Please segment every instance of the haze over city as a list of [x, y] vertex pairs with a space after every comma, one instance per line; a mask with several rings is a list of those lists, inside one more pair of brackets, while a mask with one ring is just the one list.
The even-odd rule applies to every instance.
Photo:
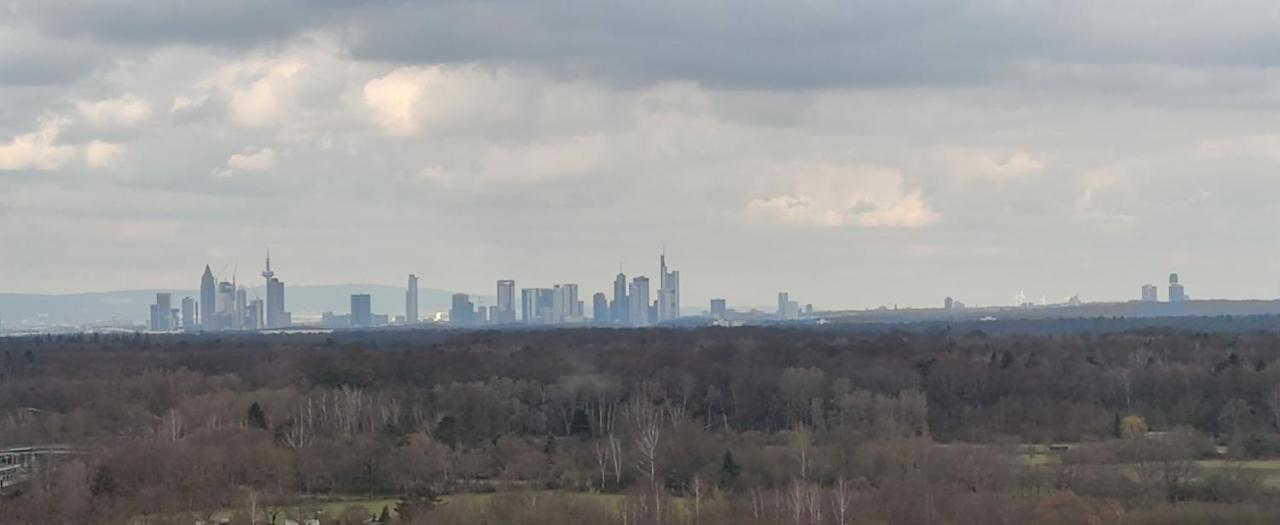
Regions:
[[261, 254], [270, 245], [293, 284], [398, 283], [413, 272], [430, 288], [488, 294], [499, 277], [526, 283], [577, 282], [590, 291], [607, 290], [620, 261], [629, 275], [653, 274], [654, 256], [664, 245], [685, 273], [684, 303], [702, 305], [715, 296], [740, 305], [770, 305], [781, 289], [824, 307], [935, 306], [947, 295], [975, 304], [1009, 304], [1020, 289], [1033, 299], [1125, 300], [1174, 271], [1194, 282], [1196, 298], [1272, 298], [1280, 294], [1275, 195], [1278, 13], [1270, 3], [1137, 2], [1121, 5], [1038, 2], [744, 2], [725, 10], [702, 4], [655, 2], [604, 8], [592, 2], [340, 3], [223, 1], [168, 9], [161, 2], [15, 1], [0, 6], [0, 244], [0, 292], [52, 293], [137, 289], [189, 289], [203, 265], [259, 271]]

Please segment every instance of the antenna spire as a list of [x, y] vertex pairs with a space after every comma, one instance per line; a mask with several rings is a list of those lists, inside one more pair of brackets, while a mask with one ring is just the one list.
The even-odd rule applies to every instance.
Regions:
[[274, 277], [274, 273], [271, 269], [271, 261], [269, 248], [268, 247], [266, 258], [266, 266], [265, 270], [261, 274], [265, 279], [269, 280]]

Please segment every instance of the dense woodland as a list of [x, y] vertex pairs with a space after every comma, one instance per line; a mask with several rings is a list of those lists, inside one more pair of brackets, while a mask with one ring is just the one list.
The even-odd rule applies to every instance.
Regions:
[[[569, 515], [578, 523], [1012, 524], [1029, 523], [1273, 523], [1280, 520], [1274, 492], [1244, 460], [1280, 456], [1280, 332], [1200, 332], [1162, 328], [1096, 334], [990, 335], [978, 330], [866, 330], [846, 327], [462, 332], [430, 331], [258, 336], [71, 335], [0, 339], [0, 446], [67, 443], [81, 451], [0, 498], [0, 523], [282, 523], [316, 513], [313, 502], [335, 497], [397, 499], [388, 512], [324, 516], [324, 523], [563, 523]], [[1220, 459], [1224, 467], [1204, 471], [1195, 460]], [[491, 494], [482, 504], [463, 504], [463, 495]]]

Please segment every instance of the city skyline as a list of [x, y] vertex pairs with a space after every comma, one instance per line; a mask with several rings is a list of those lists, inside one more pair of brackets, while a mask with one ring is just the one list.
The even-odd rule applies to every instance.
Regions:
[[[462, 325], [512, 324], [517, 322], [537, 324], [567, 324], [606, 323], [619, 326], [645, 326], [673, 320], [680, 316], [708, 316], [722, 319], [726, 301], [721, 293], [709, 300], [711, 307], [703, 305], [680, 309], [679, 271], [668, 269], [664, 250], [658, 254], [658, 274], [665, 276], [655, 292], [647, 276], [636, 276], [628, 282], [624, 273], [615, 276], [611, 300], [606, 288], [596, 292], [589, 290], [580, 293], [578, 283], [559, 283], [547, 288], [522, 288], [520, 309], [514, 303], [515, 279], [498, 279], [496, 294], [454, 293], [469, 305], [475, 321], [462, 321]], [[234, 268], [230, 282], [217, 278], [207, 264], [201, 279], [201, 290], [196, 297], [173, 297], [178, 291], [158, 292], [145, 323], [153, 330], [196, 327], [203, 330], [280, 328], [293, 325], [288, 311], [283, 311], [284, 284], [275, 276], [268, 251], [262, 276], [267, 284], [248, 296], [249, 288], [236, 284]], [[728, 310], [759, 314], [773, 311], [778, 320], [793, 320], [811, 316], [816, 312], [870, 310], [827, 305], [815, 308], [811, 302], [789, 301], [789, 291], [778, 292], [776, 305], [772, 311], [766, 306], [736, 303]], [[418, 276], [409, 273], [408, 289], [404, 291], [403, 316], [385, 308], [372, 312], [376, 320], [363, 320], [372, 325], [414, 323], [406, 320], [417, 318]], [[1145, 283], [1138, 295], [1117, 302], [1135, 301], [1179, 303], [1192, 300], [1179, 281], [1178, 273], [1169, 274], [1167, 300], [1161, 301], [1158, 287]], [[1086, 301], [1075, 295], [1052, 301], [1045, 295], [1035, 298], [1020, 290], [1011, 303], [975, 304], [976, 309], [1025, 305], [1063, 305], [1106, 304], [1118, 301]], [[664, 286], [672, 286], [677, 316], [669, 317], [663, 311]], [[325, 324], [352, 323], [349, 314], [340, 321], [331, 321], [341, 312], [327, 310], [311, 312], [325, 314]], [[457, 302], [455, 308], [434, 311], [434, 321], [456, 319]], [[900, 308], [930, 310], [937, 305], [900, 305], [896, 303], [878, 306], [896, 311]], [[948, 295], [943, 310], [962, 309], [970, 305]], [[212, 316], [203, 308], [209, 292], [213, 293], [215, 309]], [[617, 299], [620, 283], [627, 299], [619, 306]], [[427, 311], [427, 318], [420, 320], [433, 321], [433, 312]], [[313, 319], [301, 324], [315, 324]], [[640, 309], [639, 302], [649, 305]]]
[[[379, 312], [369, 293], [351, 293], [348, 312], [323, 311], [318, 326], [332, 329], [419, 325], [423, 323], [442, 323], [459, 328], [512, 325], [645, 327], [672, 323], [686, 317], [701, 317], [726, 326], [759, 322], [826, 321], [827, 312], [839, 313], [850, 309], [816, 307], [811, 303], [794, 300], [788, 291], [777, 292], [774, 311], [751, 306], [732, 308], [724, 297], [711, 298], [706, 309], [697, 308], [693, 316], [681, 307], [680, 271], [668, 267], [665, 247], [658, 255], [658, 287], [655, 294], [646, 275], [627, 276], [622, 270], [614, 278], [611, 297], [604, 291], [581, 293], [578, 283], [557, 283], [547, 287], [521, 287], [519, 309], [515, 304], [516, 280], [496, 278], [492, 305], [486, 305], [486, 296], [452, 292], [449, 309], [421, 319], [419, 309], [419, 276], [409, 273], [403, 293], [403, 315]], [[284, 285], [275, 275], [268, 250], [264, 271], [266, 302], [256, 296], [250, 301], [246, 287], [237, 285], [234, 270], [231, 281], [218, 282], [209, 265], [204, 266], [198, 303], [190, 297], [181, 298], [181, 308], [174, 308], [172, 292], [156, 292], [155, 303], [150, 306], [147, 327], [153, 331], [189, 331], [260, 330], [316, 325], [314, 320], [294, 323], [290, 313], [284, 311]], [[1191, 298], [1177, 273], [1169, 273], [1167, 299], [1161, 303], [1157, 286], [1142, 284], [1139, 295], [1125, 302], [1148, 305], [1130, 313], [1137, 316], [1183, 315]], [[1078, 307], [1109, 304], [1104, 302], [1084, 302], [1077, 294], [1051, 304], [1043, 294], [1038, 303], [1021, 289], [1011, 304], [995, 308]], [[990, 309], [993, 305], [976, 305], [973, 310], [963, 301], [947, 294], [940, 310], [947, 317]], [[899, 312], [899, 304], [882, 306], [877, 310]], [[913, 308], [907, 310], [933, 310], [937, 307]], [[201, 307], [214, 304], [212, 312]]]
[[[703, 306], [713, 299], [728, 299], [732, 304], [749, 305], [754, 308], [767, 308], [775, 304], [776, 291], [768, 294], [769, 298], [736, 299], [744, 295], [736, 292], [734, 286], [723, 290], [695, 289], [697, 300], [691, 304], [701, 305], [687, 309], [681, 307], [678, 293], [674, 298], [676, 307], [682, 312], [706, 310]], [[846, 296], [856, 300], [823, 305], [829, 310], [864, 310], [882, 307], [932, 308], [942, 296], [969, 297], [959, 293], [951, 293], [950, 290], [959, 290], [963, 287], [948, 287], [937, 290], [937, 296], [930, 296], [930, 300], [917, 303], [888, 300], [881, 302], [857, 301], [858, 296], [855, 291]], [[1007, 298], [1020, 293], [1036, 303], [1066, 303], [1083, 295], [1079, 293], [1060, 295], [1043, 292], [1044, 287], [1023, 287], [1003, 289], [995, 294], [1001, 296], [990, 302], [966, 301], [975, 306], [1001, 306], [1018, 304], [1018, 300], [1010, 301]], [[244, 288], [258, 290], [264, 303], [264, 324], [275, 326], [266, 320], [273, 311], [271, 295], [274, 286], [278, 293], [283, 294], [283, 282], [276, 278], [271, 268], [271, 256], [268, 250], [263, 276], [268, 283], [264, 286], [249, 286]], [[1213, 280], [1201, 282], [1197, 280], [1198, 299], [1229, 300], [1265, 300], [1280, 297], [1280, 291], [1270, 295], [1268, 286], [1255, 286], [1251, 289], [1256, 293], [1237, 296], [1224, 296], [1203, 292]], [[35, 294], [40, 295], [67, 295], [154, 290], [176, 292], [191, 288], [180, 286], [168, 287], [132, 286], [119, 289], [109, 289], [74, 291], [63, 294]], [[452, 290], [472, 296], [497, 297], [484, 289], [484, 285], [471, 288], [452, 285], [442, 282], [432, 282], [426, 288], [444, 291]], [[1087, 302], [1122, 302], [1134, 299], [1133, 295], [1128, 289], [1116, 289], [1099, 296], [1083, 296]], [[398, 286], [385, 281], [353, 280], [331, 283], [301, 283], [302, 286]], [[611, 309], [617, 289], [615, 281], [611, 286], [603, 286], [582, 295], [580, 299], [587, 302], [596, 291], [606, 292]], [[661, 295], [662, 277], [656, 277], [656, 285], [649, 290], [650, 298], [661, 307]], [[665, 268], [665, 250], [658, 255], [660, 265], [654, 275], [663, 275]], [[679, 287], [679, 271], [673, 271], [666, 278]], [[206, 271], [220, 282], [226, 280], [221, 276], [212, 274], [212, 263], [204, 265]], [[220, 273], [236, 270], [238, 264], [225, 263]], [[1149, 278], [1156, 272], [1147, 272], [1139, 279], [1147, 281], [1144, 287], [1155, 281]], [[1145, 289], [1137, 297], [1142, 300], [1150, 300]], [[407, 295], [406, 304], [395, 315], [408, 313]], [[1154, 297], [1165, 297], [1167, 290], [1157, 290]], [[410, 272], [409, 276], [416, 287], [418, 276]], [[1082, 286], [1058, 287], [1061, 290], [1086, 288]], [[793, 291], [798, 289], [783, 283], [780, 287]], [[275, 310], [277, 317], [282, 317], [288, 313], [281, 310]], [[0, 290], [0, 294], [15, 293], [4, 290]], [[203, 318], [197, 315], [198, 322], [203, 324]], [[514, 281], [529, 282], [524, 279], [510, 279]], [[514, 311], [518, 313], [519, 308], [517, 303]], [[1132, 287], [1133, 283], [1127, 283], [1126, 287]], [[1169, 276], [1176, 279], [1177, 273]], [[807, 298], [813, 295], [803, 293]]]

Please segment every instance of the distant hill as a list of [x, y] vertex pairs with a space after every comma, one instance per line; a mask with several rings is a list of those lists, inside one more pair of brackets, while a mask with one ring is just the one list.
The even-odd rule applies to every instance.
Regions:
[[[169, 292], [173, 294], [173, 306], [179, 309], [183, 296], [198, 299], [198, 290], [132, 290], [69, 294], [28, 294], [0, 293], [0, 323], [8, 327], [24, 323], [55, 324], [121, 324], [146, 322], [149, 315], [149, 305], [154, 303], [156, 292]], [[382, 285], [342, 284], [338, 285], [286, 286], [286, 308], [296, 316], [316, 315], [328, 311], [346, 313], [350, 306], [350, 294], [370, 293], [374, 312], [398, 315], [404, 312], [404, 287]], [[438, 289], [420, 288], [420, 313], [425, 317], [436, 311], [446, 311], [450, 308], [452, 292]], [[250, 298], [265, 298], [264, 286], [246, 287]], [[482, 301], [487, 305], [495, 304], [492, 296], [472, 296], [473, 301]]]
[[1254, 316], [1280, 314], [1280, 300], [1237, 300], [1211, 299], [1207, 300], [1192, 300], [1177, 304], [1165, 302], [1148, 302], [1138, 301], [1019, 307], [975, 307], [948, 311], [937, 308], [927, 308], [894, 310], [888, 309], [833, 312], [820, 313], [836, 322], [883, 322], [974, 321], [985, 318], [1034, 320], [1043, 319], [1123, 318], [1130, 319], [1168, 317]]

